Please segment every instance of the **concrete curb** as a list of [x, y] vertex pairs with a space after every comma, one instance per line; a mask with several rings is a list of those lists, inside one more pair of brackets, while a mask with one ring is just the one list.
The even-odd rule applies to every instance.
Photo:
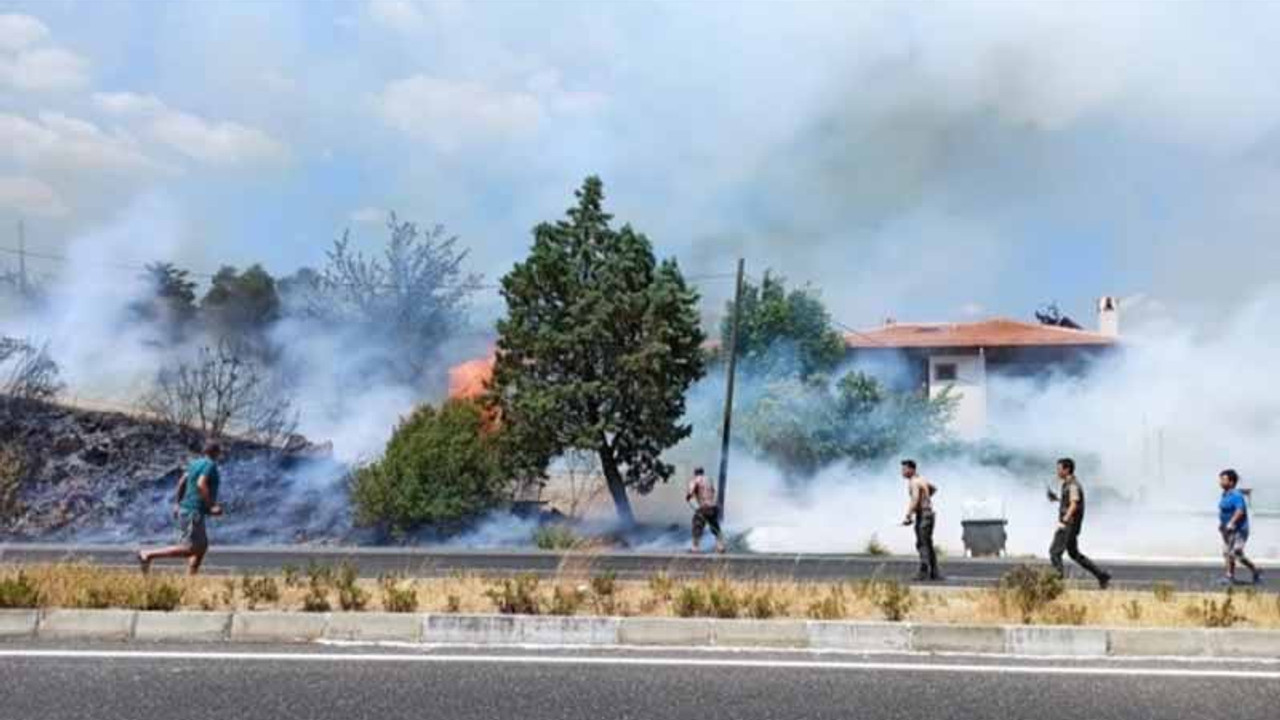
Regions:
[[703, 619], [360, 613], [243, 612], [139, 612], [124, 610], [0, 610], [0, 641], [47, 640], [96, 640], [182, 643], [304, 643], [318, 640], [478, 645], [699, 647], [704, 648], [776, 648], [862, 652], [902, 652], [1000, 654], [1032, 656], [1119, 657], [1215, 657], [1280, 659], [1280, 631], [1036, 626], [973, 626], [912, 623], [725, 620]]

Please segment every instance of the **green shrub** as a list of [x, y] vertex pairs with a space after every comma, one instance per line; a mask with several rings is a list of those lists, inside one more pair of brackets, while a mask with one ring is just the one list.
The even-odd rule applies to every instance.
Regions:
[[700, 587], [696, 585], [683, 585], [674, 596], [673, 612], [679, 617], [686, 618], [707, 616], [710, 611], [710, 603], [706, 592]]
[[1139, 601], [1135, 599], [1127, 603], [1123, 606], [1126, 618], [1131, 621], [1137, 621], [1141, 620], [1143, 614], [1141, 605]]
[[616, 571], [609, 571], [599, 576], [591, 578], [591, 590], [596, 596], [603, 597], [609, 597], [614, 596], [616, 592], [617, 582]]
[[38, 608], [41, 603], [41, 595], [35, 584], [24, 573], [19, 572], [16, 577], [0, 579], [0, 609], [27, 608]]
[[281, 573], [285, 587], [291, 589], [301, 587], [300, 572], [296, 566], [289, 564], [282, 566]]
[[461, 598], [456, 594], [448, 594], [446, 597], [446, 612], [451, 613], [459, 613], [461, 609]]
[[748, 593], [744, 599], [745, 614], [752, 619], [763, 620], [771, 619], [785, 614], [788, 608], [786, 603], [776, 598], [772, 590], [766, 588]]
[[312, 575], [308, 583], [308, 590], [303, 600], [303, 610], [307, 612], [329, 612], [332, 608], [328, 594], [329, 586], [319, 575]]
[[248, 609], [252, 610], [261, 604], [269, 604], [278, 602], [281, 596], [279, 587], [275, 579], [268, 576], [256, 577], [246, 573], [241, 580], [240, 586]]
[[1233, 596], [1229, 592], [1222, 602], [1210, 599], [1203, 600], [1200, 616], [1204, 626], [1208, 628], [1228, 628], [1247, 619], [1246, 617], [1236, 611]]
[[731, 619], [739, 617], [742, 607], [741, 600], [731, 586], [725, 582], [713, 582], [708, 589], [706, 594], [711, 616], [722, 619]]
[[865, 554], [872, 556], [885, 556], [889, 555], [889, 550], [878, 538], [874, 533], [867, 543], [865, 550]]
[[1037, 569], [1026, 565], [1020, 565], [1006, 573], [1001, 579], [997, 590], [1002, 611], [1008, 612], [1011, 607], [1018, 612], [1023, 624], [1030, 624], [1034, 614], [1047, 606], [1063, 594], [1065, 588], [1062, 579], [1054, 570], [1046, 568]]
[[571, 550], [579, 547], [585, 542], [568, 527], [562, 524], [542, 525], [534, 531], [534, 540], [536, 547], [542, 550]]
[[385, 524], [397, 533], [425, 524], [446, 524], [476, 516], [494, 507], [502, 500], [512, 474], [506, 465], [499, 431], [494, 430], [478, 402], [454, 399], [447, 402], [438, 410], [428, 405], [421, 405], [397, 427], [380, 460], [354, 472], [351, 492], [358, 522], [364, 525]]
[[1173, 600], [1175, 595], [1175, 587], [1172, 583], [1165, 581], [1155, 582], [1153, 588], [1153, 592], [1157, 600], [1161, 602], [1169, 602]]
[[339, 605], [345, 611], [361, 611], [366, 607], [368, 600], [368, 595], [358, 584], [358, 570], [354, 565], [348, 562], [343, 562], [339, 568], [335, 582], [339, 596]]
[[382, 602], [384, 611], [394, 613], [409, 613], [416, 612], [418, 608], [418, 599], [416, 590], [412, 583], [407, 587], [402, 586], [402, 577], [391, 575], [382, 577], [380, 583], [382, 590]]
[[658, 572], [651, 576], [648, 581], [648, 586], [650, 591], [659, 602], [668, 602], [673, 598], [674, 582], [671, 577], [664, 572]]
[[878, 584], [878, 590], [875, 596], [875, 603], [887, 621], [898, 622], [904, 620], [910, 611], [914, 601], [911, 588], [907, 585], [894, 580], [889, 580]]
[[139, 610], [172, 612], [180, 607], [184, 594], [183, 589], [169, 582], [163, 581], [149, 581], [143, 589], [134, 607]]
[[504, 614], [537, 615], [539, 611], [538, 592], [539, 581], [536, 576], [529, 574], [523, 574], [511, 579], [504, 579], [496, 586], [487, 590], [485, 594], [493, 603], [498, 612]]

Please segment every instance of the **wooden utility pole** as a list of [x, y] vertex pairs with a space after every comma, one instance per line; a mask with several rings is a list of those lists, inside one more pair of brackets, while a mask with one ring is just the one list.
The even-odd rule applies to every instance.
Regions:
[[722, 441], [718, 480], [717, 507], [719, 518], [723, 523], [724, 514], [731, 431], [731, 421], [735, 382], [736, 359], [737, 353], [736, 349], [741, 315], [745, 260], [740, 258], [738, 262], [729, 344], [726, 350], [728, 354], [726, 396], [723, 423]]

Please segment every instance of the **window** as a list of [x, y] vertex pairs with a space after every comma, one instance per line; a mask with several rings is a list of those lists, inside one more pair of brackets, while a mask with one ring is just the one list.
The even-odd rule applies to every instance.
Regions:
[[958, 378], [958, 371], [956, 363], [937, 363], [934, 367], [934, 380], [937, 382], [955, 382]]

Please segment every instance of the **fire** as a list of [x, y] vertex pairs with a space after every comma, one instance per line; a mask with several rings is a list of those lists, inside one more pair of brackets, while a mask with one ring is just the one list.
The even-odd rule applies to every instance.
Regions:
[[495, 359], [492, 354], [486, 357], [471, 360], [452, 367], [449, 371], [449, 397], [460, 399], [474, 399], [483, 395], [486, 389], [486, 385], [492, 376]]

